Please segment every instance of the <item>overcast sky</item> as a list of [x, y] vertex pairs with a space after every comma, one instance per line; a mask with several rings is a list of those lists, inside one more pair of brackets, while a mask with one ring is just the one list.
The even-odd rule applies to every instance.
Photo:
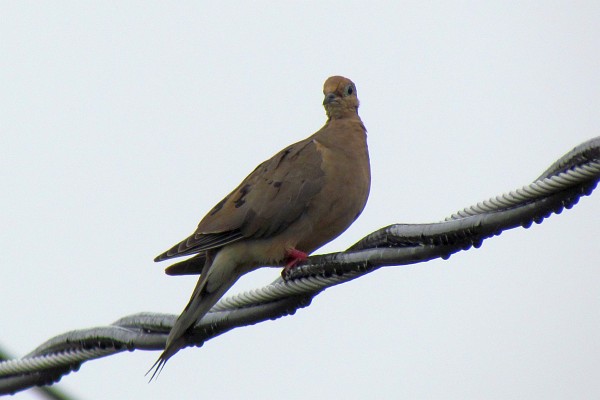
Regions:
[[[65, 331], [108, 324], [123, 316], [142, 311], [181, 313], [197, 280], [193, 277], [167, 277], [152, 258], [191, 233], [202, 216], [258, 164], [285, 146], [313, 133], [325, 122], [321, 89], [329, 75], [346, 75], [356, 83], [361, 104], [359, 112], [368, 130], [373, 179], [370, 199], [362, 216], [346, 233], [317, 252], [341, 251], [375, 229], [389, 224], [435, 222], [463, 207], [527, 184], [573, 146], [600, 134], [600, 2], [519, 2], [388, 2], [239, 3], [205, 2], [44, 2], [0, 2], [0, 216], [1, 280], [0, 346], [22, 356], [47, 339]], [[574, 208], [529, 229], [516, 229], [486, 241], [482, 248], [456, 254], [449, 260], [385, 269], [326, 291], [294, 316], [230, 332], [198, 348], [185, 349], [170, 360], [157, 382], [149, 384], [144, 374], [160, 353], [136, 351], [89, 362], [58, 385], [79, 399], [303, 399], [310, 398], [505, 399], [595, 399], [600, 397], [600, 193], [593, 193]], [[231, 292], [262, 286], [280, 273], [271, 268], [247, 275]], [[17, 400], [38, 398], [30, 391], [15, 395]]]

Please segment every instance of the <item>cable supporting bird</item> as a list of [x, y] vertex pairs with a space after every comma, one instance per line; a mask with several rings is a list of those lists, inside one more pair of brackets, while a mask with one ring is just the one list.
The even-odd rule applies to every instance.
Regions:
[[186, 307], [176, 321], [167, 338], [165, 349], [148, 373], [154, 369], [151, 380], [161, 371], [168, 359], [186, 345], [186, 334], [212, 307], [243, 274], [264, 266], [284, 266], [288, 270], [307, 258], [309, 254], [340, 235], [359, 217], [367, 202], [371, 181], [366, 129], [358, 114], [359, 103], [355, 83], [341, 76], [332, 76], [325, 81], [323, 89], [327, 120], [324, 126], [311, 136], [287, 147], [260, 165], [242, 181], [240, 185], [208, 212], [192, 235], [155, 258], [157, 262], [177, 257], [195, 255], [165, 269], [168, 275], [200, 274], [198, 282]]

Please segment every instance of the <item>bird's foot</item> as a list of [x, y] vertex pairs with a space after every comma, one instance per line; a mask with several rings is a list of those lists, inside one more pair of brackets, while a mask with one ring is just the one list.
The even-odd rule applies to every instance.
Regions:
[[299, 263], [308, 259], [308, 255], [305, 253], [294, 248], [286, 250], [286, 263], [284, 268], [282, 272], [282, 276], [284, 276]]

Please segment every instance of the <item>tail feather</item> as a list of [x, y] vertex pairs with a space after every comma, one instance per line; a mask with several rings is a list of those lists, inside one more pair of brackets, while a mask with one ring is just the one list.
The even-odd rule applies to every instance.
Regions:
[[[201, 275], [188, 304], [176, 321], [168, 336], [165, 349], [158, 359], [149, 370], [146, 375], [153, 371], [150, 381], [154, 380], [159, 375], [169, 358], [175, 354], [181, 349], [186, 346], [185, 334], [190, 329], [212, 308], [231, 286], [233, 286], [240, 276], [232, 270], [225, 272], [223, 269], [224, 266], [226, 271], [228, 266], [218, 265], [214, 262], [211, 266], [205, 265]], [[216, 273], [213, 273], [215, 270], [220, 270]]]
[[176, 275], [200, 275], [206, 262], [207, 254], [205, 253], [200, 253], [195, 256], [186, 260], [170, 265], [165, 271], [167, 275], [175, 276]]

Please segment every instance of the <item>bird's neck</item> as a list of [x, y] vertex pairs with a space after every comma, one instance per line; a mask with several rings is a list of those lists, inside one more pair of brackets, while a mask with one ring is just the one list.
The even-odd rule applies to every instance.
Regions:
[[[319, 140], [330, 145], [335, 147], [340, 143], [346, 143], [353, 140], [364, 141], [366, 137], [366, 129], [359, 116], [355, 112], [354, 116], [350, 117], [333, 119], [328, 119], [323, 128], [318, 132], [315, 135], [319, 136]], [[344, 140], [338, 141], [340, 135], [344, 137]]]
[[333, 109], [335, 110], [327, 110], [327, 122], [330, 122], [335, 120], [348, 119], [356, 119], [360, 120], [360, 116], [359, 118], [358, 113], [356, 110], [337, 109]]
[[332, 107], [330, 108], [326, 108], [326, 114], [328, 118], [328, 122], [332, 120], [336, 120], [350, 118], [360, 119], [356, 108], [336, 107]]

